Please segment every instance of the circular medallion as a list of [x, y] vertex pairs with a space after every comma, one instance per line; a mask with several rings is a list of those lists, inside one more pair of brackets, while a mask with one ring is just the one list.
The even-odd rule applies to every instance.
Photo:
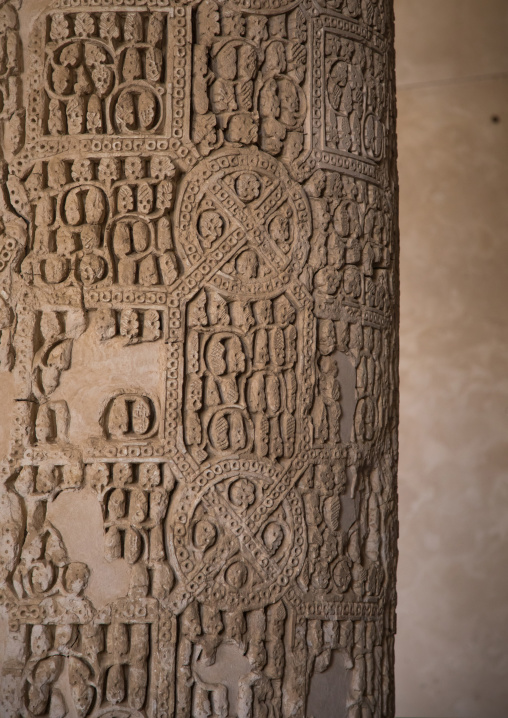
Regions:
[[246, 149], [224, 150], [199, 163], [183, 181], [175, 212], [176, 239], [181, 255], [189, 266], [195, 266], [206, 255], [215, 258], [224, 257], [232, 245], [239, 247], [216, 275], [216, 281], [241, 286], [243, 292], [254, 294], [268, 289], [286, 270], [295, 273], [302, 268], [308, 253], [308, 241], [311, 231], [311, 214], [307, 198], [300, 185], [292, 180], [282, 164], [263, 152], [252, 148]]
[[190, 485], [182, 486], [175, 498], [167, 523], [168, 544], [178, 576], [185, 586], [186, 591], [203, 602], [213, 602], [222, 610], [252, 610], [277, 601], [287, 589], [291, 580], [299, 573], [305, 553], [304, 509], [299, 495], [268, 462], [252, 461], [223, 461], [214, 465], [198, 475]]

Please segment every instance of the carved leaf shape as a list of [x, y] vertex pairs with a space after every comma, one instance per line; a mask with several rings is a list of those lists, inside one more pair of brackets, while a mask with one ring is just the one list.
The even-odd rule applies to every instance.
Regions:
[[167, 598], [173, 587], [175, 580], [173, 572], [170, 566], [166, 563], [158, 563], [154, 565], [152, 584], [152, 595], [156, 598], [160, 600]]
[[145, 66], [146, 79], [151, 82], [156, 82], [160, 81], [162, 72], [163, 62], [163, 56], [161, 51], [155, 47], [150, 47], [147, 51], [146, 55]]
[[118, 488], [113, 490], [109, 496], [108, 505], [108, 516], [109, 520], [115, 521], [124, 517], [126, 508], [126, 502], [125, 493], [122, 489]]
[[109, 483], [109, 472], [108, 465], [100, 463], [98, 464], [91, 464], [86, 467], [86, 478], [93, 490], [100, 494], [106, 487]]
[[157, 45], [162, 41], [163, 37], [163, 22], [157, 14], [151, 14], [148, 25], [147, 34], [147, 44], [153, 47]]
[[47, 365], [56, 367], [61, 371], [69, 369], [71, 361], [72, 349], [72, 340], [68, 339], [62, 342], [52, 349], [47, 359]]
[[56, 135], [63, 134], [64, 130], [64, 116], [60, 102], [56, 99], [51, 99], [49, 106], [48, 129], [51, 135]]
[[47, 564], [37, 563], [32, 572], [32, 586], [35, 593], [42, 594], [49, 590], [52, 586], [55, 578], [53, 568], [51, 564]]
[[296, 430], [296, 422], [293, 416], [285, 411], [281, 421], [282, 429], [282, 434], [284, 445], [284, 455], [288, 457], [292, 456], [294, 450], [294, 446]]
[[[143, 664], [140, 665], [132, 666], [129, 671], [129, 706], [134, 709], [141, 709], [145, 703], [148, 679], [147, 671]], [[139, 625], [135, 626], [132, 628], [140, 628], [145, 626]]]
[[91, 74], [94, 85], [98, 96], [102, 98], [106, 96], [110, 91], [113, 81], [113, 77], [114, 77], [112, 69], [102, 64], [93, 67]]
[[46, 557], [50, 559], [55, 565], [61, 567], [65, 565], [68, 559], [66, 550], [62, 540], [56, 531], [53, 530], [48, 537], [46, 545]]
[[120, 167], [118, 161], [114, 158], [102, 158], [99, 164], [98, 173], [98, 177], [101, 182], [105, 182], [110, 183], [118, 179], [120, 175]]
[[149, 254], [140, 262], [139, 269], [139, 284], [146, 286], [151, 286], [159, 284], [159, 277], [155, 258], [153, 254]]
[[131, 565], [135, 563], [140, 557], [142, 549], [142, 541], [138, 532], [134, 528], [130, 528], [126, 531], [125, 535], [124, 556], [126, 561]]
[[116, 105], [115, 112], [115, 117], [121, 131], [126, 131], [133, 124], [135, 117], [135, 109], [131, 93], [125, 92], [120, 97]]
[[130, 631], [131, 640], [130, 659], [137, 663], [148, 657], [150, 649], [149, 636], [149, 625], [140, 623], [141, 624], [132, 624]]
[[141, 253], [147, 250], [150, 244], [150, 231], [148, 226], [145, 222], [141, 221], [136, 221], [132, 226], [132, 235], [134, 251]]
[[[65, 163], [57, 157], [54, 157], [48, 164], [48, 186], [54, 189], [59, 190], [67, 181], [67, 171]], [[30, 179], [37, 180], [33, 172], [27, 181], [27, 183]], [[39, 184], [38, 180], [36, 184]]]
[[273, 414], [277, 412], [280, 408], [280, 386], [278, 376], [270, 374], [266, 376], [266, 394], [268, 411]]
[[65, 46], [62, 50], [60, 54], [60, 60], [61, 64], [67, 67], [75, 68], [78, 64], [80, 60], [81, 54], [81, 45], [75, 42]]
[[124, 486], [133, 483], [133, 468], [131, 464], [127, 463], [117, 463], [113, 465], [113, 480], [116, 485], [120, 486]]
[[98, 134], [102, 132], [102, 110], [100, 101], [98, 96], [95, 94], [90, 97], [88, 102], [87, 113], [87, 129], [90, 134]]
[[130, 229], [128, 224], [124, 222], [120, 222], [115, 227], [113, 235], [113, 249], [117, 257], [122, 257], [130, 253], [131, 249], [131, 242]]
[[122, 213], [127, 212], [132, 210], [134, 206], [134, 202], [132, 190], [128, 185], [122, 185], [119, 190], [117, 199], [118, 211]]
[[122, 623], [118, 623], [114, 622], [110, 627], [107, 634], [107, 651], [111, 654], [115, 654], [120, 656], [128, 653], [129, 647], [128, 631], [126, 626]]
[[273, 458], [276, 458], [283, 455], [283, 446], [279, 425], [277, 418], [273, 418], [270, 423], [270, 453]]
[[152, 178], [160, 180], [160, 179], [171, 178], [175, 175], [175, 167], [170, 157], [162, 155], [157, 155], [151, 159], [151, 174]]
[[114, 705], [123, 701], [125, 697], [125, 679], [122, 665], [115, 664], [109, 669], [107, 678], [106, 691], [106, 697], [108, 701]]
[[350, 584], [351, 580], [351, 573], [350, 568], [348, 562], [346, 558], [342, 558], [336, 565], [334, 569], [333, 576], [334, 581], [336, 585], [340, 592], [345, 592], [348, 588]]
[[176, 258], [172, 252], [167, 252], [162, 256], [160, 257], [159, 262], [162, 275], [163, 283], [167, 286], [171, 285], [178, 277], [178, 268]]
[[107, 268], [104, 258], [94, 253], [84, 254], [81, 260], [79, 267], [82, 282], [86, 285], [91, 285], [103, 278]]
[[86, 221], [91, 224], [99, 224], [104, 221], [106, 213], [106, 202], [103, 193], [96, 187], [91, 187], [88, 191], [85, 202], [85, 211]]
[[250, 411], [255, 413], [266, 409], [266, 400], [264, 382], [264, 377], [261, 372], [257, 372], [249, 379], [247, 398]]
[[348, 207], [348, 203], [342, 203], [336, 210], [334, 216], [334, 226], [338, 234], [342, 237], [348, 237], [350, 233], [350, 229]]
[[255, 333], [254, 350], [254, 362], [257, 367], [264, 367], [267, 363], [269, 358], [268, 351], [268, 335], [266, 329], [262, 328]]
[[338, 530], [339, 526], [340, 511], [341, 505], [339, 496], [333, 496], [326, 499], [324, 506], [324, 515], [325, 521], [328, 527], [334, 532]]
[[230, 443], [232, 451], [240, 451], [245, 447], [246, 441], [246, 437], [242, 415], [238, 412], [233, 412], [230, 419], [231, 425], [230, 434], [231, 438]]
[[52, 40], [59, 41], [66, 39], [70, 35], [70, 30], [68, 22], [63, 13], [57, 13], [53, 15], [51, 25], [50, 36]]
[[261, 457], [266, 456], [268, 452], [269, 422], [265, 414], [261, 413], [256, 416], [255, 423], [255, 437], [257, 454]]
[[286, 364], [295, 364], [297, 357], [296, 345], [297, 339], [297, 333], [296, 329], [292, 324], [286, 328], [285, 333], [285, 358]]
[[221, 391], [224, 403], [228, 404], [232, 404], [237, 403], [238, 399], [238, 389], [235, 377], [234, 376], [230, 377], [222, 377], [220, 382], [221, 386]]
[[141, 523], [146, 519], [148, 512], [148, 501], [147, 494], [141, 490], [138, 489], [131, 492], [130, 497], [130, 516], [132, 521], [136, 523]]
[[120, 333], [121, 335], [132, 339], [138, 337], [139, 333], [139, 320], [137, 310], [128, 309], [123, 311], [122, 310], [120, 322]]
[[73, 225], [81, 224], [82, 218], [82, 212], [81, 199], [79, 189], [74, 189], [67, 196], [64, 207], [65, 215], [68, 224]]
[[273, 363], [281, 367], [284, 363], [285, 352], [284, 351], [284, 336], [283, 331], [280, 327], [276, 327], [270, 331], [270, 357]]
[[94, 66], [103, 64], [108, 61], [108, 56], [103, 48], [97, 45], [91, 43], [87, 43], [84, 48], [85, 56], [85, 61], [86, 65], [93, 68]]
[[111, 42], [111, 40], [119, 38], [120, 32], [117, 19], [118, 17], [117, 13], [110, 12], [100, 14], [99, 27], [100, 36], [107, 41]]
[[46, 227], [52, 224], [54, 220], [54, 211], [53, 198], [47, 194], [43, 194], [37, 203], [36, 207], [35, 220], [38, 227]]
[[315, 400], [312, 410], [312, 419], [314, 427], [314, 436], [316, 440], [322, 442], [327, 440], [328, 436], [328, 425], [326, 409], [323, 401], [319, 395]]
[[294, 371], [290, 370], [285, 373], [286, 395], [286, 406], [289, 412], [294, 412], [296, 408], [296, 395], [297, 387], [296, 376]]
[[161, 330], [159, 314], [157, 310], [151, 309], [144, 313], [143, 332], [143, 339], [146, 341], [156, 341], [162, 336]]
[[208, 407], [220, 405], [221, 401], [220, 396], [217, 385], [213, 377], [207, 376], [205, 382], [205, 394], [206, 400], [205, 402]]
[[126, 403], [121, 396], [114, 401], [109, 414], [108, 427], [112, 436], [117, 437], [121, 437], [128, 431], [129, 423], [129, 418]]
[[82, 96], [90, 94], [94, 89], [92, 81], [87, 69], [81, 65], [77, 70], [77, 77], [76, 81], [74, 85], [74, 91], [77, 95]]
[[85, 37], [93, 35], [95, 31], [95, 22], [93, 16], [88, 13], [78, 13], [75, 17], [74, 25], [75, 29], [75, 34], [81, 37]]
[[34, 625], [32, 631], [30, 641], [30, 647], [31, 651], [34, 656], [43, 656], [47, 651], [51, 649], [53, 642], [51, 633], [49, 627], [41, 625]]
[[88, 713], [93, 701], [95, 690], [89, 685], [90, 675], [90, 670], [82, 661], [74, 657], [69, 657], [69, 680], [71, 693], [78, 718], [84, 718]]
[[186, 443], [189, 445], [199, 445], [202, 440], [202, 431], [199, 416], [196, 411], [187, 411], [185, 417], [185, 431]]
[[123, 65], [123, 77], [125, 82], [131, 82], [142, 77], [142, 71], [141, 60], [139, 52], [135, 47], [128, 47], [125, 53]]
[[138, 101], [138, 112], [140, 125], [142, 130], [147, 130], [151, 128], [155, 119], [157, 111], [157, 103], [154, 95], [150, 92], [144, 90], [140, 93]]
[[105, 535], [104, 546], [104, 553], [106, 560], [110, 562], [121, 558], [122, 552], [122, 541], [120, 532], [116, 526], [112, 526]]
[[59, 384], [61, 372], [57, 368], [53, 367], [43, 367], [41, 371], [41, 379], [42, 389], [45, 395], [48, 396], [55, 391]]
[[71, 73], [70, 69], [64, 66], [60, 66], [53, 67], [52, 77], [52, 81], [55, 92], [60, 95], [68, 93], [70, 89]]
[[151, 186], [146, 182], [142, 182], [138, 187], [137, 193], [137, 197], [138, 211], [144, 214], [148, 214], [152, 211], [153, 205], [153, 192]]
[[229, 425], [225, 416], [223, 415], [213, 422], [211, 433], [211, 437], [214, 447], [222, 451], [228, 450], [229, 444]]
[[139, 470], [139, 482], [142, 487], [146, 489], [154, 488], [160, 484], [161, 480], [160, 468], [158, 464], [146, 462], [140, 465]]
[[161, 487], [152, 491], [150, 495], [150, 517], [152, 521], [159, 523], [163, 520], [166, 514], [169, 501], [169, 492]]
[[147, 399], [143, 398], [137, 398], [132, 405], [132, 426], [134, 433], [141, 435], [145, 434], [150, 429], [151, 419], [151, 414], [152, 414], [150, 405]]
[[65, 280], [69, 272], [69, 263], [66, 258], [55, 254], [49, 254], [44, 263], [44, 279], [50, 284], [57, 284]]
[[171, 207], [173, 196], [173, 187], [171, 181], [166, 180], [159, 183], [157, 190], [157, 205], [159, 209], [168, 209]]
[[120, 284], [128, 285], [135, 283], [136, 268], [136, 264], [135, 259], [125, 258], [119, 260], [118, 265], [118, 280]]
[[143, 38], [143, 29], [141, 16], [137, 13], [128, 13], [124, 22], [124, 40], [130, 42], [140, 42]]

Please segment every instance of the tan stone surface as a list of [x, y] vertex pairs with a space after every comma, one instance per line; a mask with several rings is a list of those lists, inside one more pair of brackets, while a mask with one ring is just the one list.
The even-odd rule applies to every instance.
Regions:
[[[506, 348], [508, 344], [507, 300], [508, 152], [508, 81], [464, 82], [464, 75], [506, 71], [508, 60], [506, 37], [506, 2], [439, 3], [442, 17], [456, 16], [456, 23], [437, 39], [435, 3], [402, 1], [395, 4], [400, 83], [448, 78], [448, 85], [398, 90], [399, 165], [401, 188], [401, 451], [399, 492], [401, 502], [398, 623], [396, 647], [397, 715], [410, 717], [506, 718], [508, 702], [508, 687], [505, 679], [508, 668], [507, 490], [508, 445], [506, 439], [508, 400]], [[490, 122], [493, 115], [500, 117], [498, 125]], [[415, 38], [416, 22], [421, 33]]]
[[6, 374], [0, 504], [0, 717], [11, 718], [392, 718], [396, 543], [398, 256], [391, 3], [380, 0], [289, 1], [223, 1], [69, 0], [21, 5], [18, 0], [0, 1], [0, 126], [5, 163], [0, 208], [0, 366]]
[[508, 72], [507, 38], [508, 34], [508, 6], [505, 0], [396, 0], [397, 83], [402, 90], [407, 84], [455, 81], [480, 76]]

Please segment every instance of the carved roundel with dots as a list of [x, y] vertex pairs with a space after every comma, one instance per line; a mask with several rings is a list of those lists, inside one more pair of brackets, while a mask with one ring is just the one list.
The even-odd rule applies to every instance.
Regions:
[[189, 594], [204, 602], [212, 601], [222, 610], [253, 610], [277, 601], [287, 589], [291, 580], [300, 572], [306, 545], [303, 507], [300, 496], [292, 489], [282, 490], [278, 473], [268, 463], [251, 461], [224, 461], [212, 466], [197, 477], [191, 486], [184, 487], [175, 498], [167, 523], [168, 541], [178, 575]]
[[181, 254], [190, 266], [196, 265], [206, 256], [214, 257], [234, 239], [234, 244], [243, 244], [243, 248], [221, 269], [226, 278], [239, 280], [246, 291], [254, 291], [285, 270], [298, 271], [303, 265], [308, 253], [308, 240], [311, 230], [311, 216], [307, 198], [300, 185], [292, 180], [281, 163], [264, 153], [252, 148], [243, 150], [224, 150], [199, 163], [185, 178], [176, 206], [176, 238]]

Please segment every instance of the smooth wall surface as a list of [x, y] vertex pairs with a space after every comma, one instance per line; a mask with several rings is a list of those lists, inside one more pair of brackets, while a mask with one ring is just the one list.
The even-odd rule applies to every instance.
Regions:
[[397, 716], [439, 718], [506, 718], [508, 711], [508, 9], [507, 0], [396, 0], [400, 175], [401, 193], [401, 376], [399, 626], [396, 648]]

